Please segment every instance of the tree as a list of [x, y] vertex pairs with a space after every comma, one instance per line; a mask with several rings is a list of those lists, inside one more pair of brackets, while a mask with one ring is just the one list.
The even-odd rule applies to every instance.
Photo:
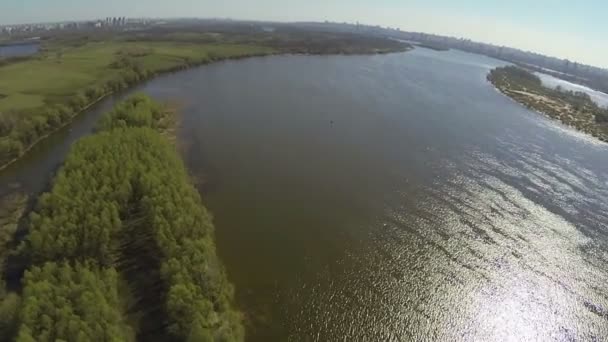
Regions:
[[32, 340], [41, 342], [52, 341], [130, 341], [133, 334], [122, 316], [120, 306], [118, 292], [118, 277], [115, 270], [109, 269], [103, 269], [87, 264], [76, 263], [73, 267], [67, 263], [46, 263], [40, 267], [34, 267], [27, 271], [24, 277], [24, 288], [19, 331], [17, 341], [28, 341]]
[[[20, 339], [48, 340], [55, 336], [75, 336], [80, 333], [85, 340], [109, 332], [121, 338], [126, 337], [117, 292], [114, 244], [123, 227], [122, 219], [128, 216], [133, 207], [137, 207], [160, 260], [160, 278], [168, 292], [163, 296], [171, 331], [179, 339], [209, 338], [239, 341], [243, 339], [241, 318], [232, 307], [234, 294], [215, 251], [212, 221], [197, 192], [190, 183], [188, 174], [174, 147], [160, 132], [166, 129], [170, 120], [168, 112], [148, 97], [138, 94], [118, 104], [99, 121], [98, 133], [77, 142], [56, 177], [50, 193], [42, 195], [35, 212], [31, 214], [29, 232], [24, 245], [35, 265], [26, 273]], [[51, 308], [61, 308], [56, 316], [43, 316]], [[93, 322], [93, 316], [105, 324], [100, 331]], [[75, 296], [76, 291], [84, 290], [87, 296]]]
[[9, 294], [0, 300], [0, 341], [6, 341], [11, 339], [15, 332], [20, 304], [20, 297], [13, 293]]

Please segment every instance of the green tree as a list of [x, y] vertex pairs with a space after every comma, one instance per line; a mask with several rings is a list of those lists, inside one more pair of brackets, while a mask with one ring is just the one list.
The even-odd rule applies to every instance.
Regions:
[[[50, 192], [41, 196], [35, 212], [30, 215], [30, 229], [24, 245], [35, 265], [25, 276], [24, 304], [19, 338], [33, 338], [42, 341], [60, 336], [73, 338], [83, 332], [83, 338], [103, 335], [103, 331], [113, 332], [111, 336], [127, 336], [120, 315], [120, 303], [117, 292], [115, 244], [124, 228], [122, 219], [128, 219], [135, 207], [145, 224], [146, 235], [152, 237], [154, 249], [160, 261], [160, 277], [167, 291], [163, 296], [171, 332], [179, 339], [211, 337], [215, 340], [241, 341], [244, 337], [241, 317], [233, 308], [233, 292], [215, 250], [212, 221], [197, 192], [191, 184], [186, 170], [173, 145], [161, 133], [170, 125], [169, 113], [149, 98], [141, 94], [132, 97], [119, 104], [100, 121], [99, 132], [76, 143], [56, 177]], [[107, 323], [99, 328], [99, 322], [93, 324], [93, 316], [103, 317]], [[75, 291], [85, 291], [86, 296], [74, 296]]]

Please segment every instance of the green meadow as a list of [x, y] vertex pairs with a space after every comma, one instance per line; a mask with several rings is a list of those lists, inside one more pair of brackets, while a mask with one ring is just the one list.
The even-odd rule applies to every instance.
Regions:
[[[90, 43], [80, 47], [68, 48], [57, 47], [48, 51], [38, 58], [0, 67], [0, 101], [0, 112], [27, 109], [62, 101], [63, 97], [72, 95], [87, 87], [104, 84], [113, 79], [120, 76], [121, 70], [111, 66], [122, 53], [131, 54], [134, 62], [139, 63], [148, 71], [157, 72], [183, 65], [185, 61], [209, 58], [211, 56], [226, 58], [252, 54], [270, 53], [270, 48], [242, 45], [220, 45], [216, 44], [202, 45], [174, 42], [151, 42], [147, 43], [129, 42], [100, 42]], [[137, 51], [142, 51], [141, 55], [137, 55]]]

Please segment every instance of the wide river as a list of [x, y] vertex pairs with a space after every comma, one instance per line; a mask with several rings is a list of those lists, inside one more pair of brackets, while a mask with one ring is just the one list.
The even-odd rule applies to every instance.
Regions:
[[[346, 341], [463, 340], [467, 341], [600, 340], [608, 339], [608, 146], [529, 111], [494, 90], [485, 78], [489, 70], [504, 63], [474, 54], [417, 49], [408, 53], [377, 56], [281, 56], [220, 63], [158, 78], [139, 88], [155, 97], [182, 103], [182, 124], [180, 135], [186, 160], [215, 219], [218, 247], [248, 325], [249, 341]], [[0, 176], [3, 193], [15, 188], [36, 192], [43, 188], [75, 138], [88, 133], [99, 114], [109, 107], [114, 99], [108, 99]]]

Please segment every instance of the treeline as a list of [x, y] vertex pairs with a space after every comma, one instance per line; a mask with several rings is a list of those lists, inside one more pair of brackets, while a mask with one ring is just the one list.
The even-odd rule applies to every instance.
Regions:
[[113, 64], [113, 68], [120, 71], [117, 77], [109, 80], [102, 84], [93, 85], [55, 103], [50, 103], [40, 108], [0, 113], [0, 165], [6, 164], [22, 155], [31, 145], [35, 144], [38, 140], [68, 123], [79, 113], [91, 104], [110, 94], [127, 88], [149, 78], [156, 73], [169, 70], [146, 70], [141, 64], [120, 55], [116, 57], [123, 63]]
[[120, 233], [133, 221], [131, 216], [137, 211], [137, 223], [151, 238], [148, 248], [154, 251], [159, 261], [159, 279], [150, 279], [150, 283], [162, 282], [163, 292], [158, 299], [164, 309], [167, 319], [164, 330], [178, 340], [197, 341], [240, 341], [245, 337], [240, 314], [233, 309], [233, 291], [215, 251], [213, 227], [210, 215], [203, 206], [200, 197], [191, 184], [186, 170], [174, 147], [159, 131], [167, 128], [169, 114], [146, 96], [137, 95], [118, 105], [101, 120], [98, 133], [76, 143], [54, 181], [51, 192], [41, 196], [38, 206], [31, 216], [30, 231], [24, 247], [29, 253], [33, 265], [24, 278], [23, 303], [17, 341], [129, 341], [137, 335], [137, 326], [128, 327], [124, 304], [128, 300], [119, 289], [121, 276], [117, 271], [120, 260], [131, 254], [125, 252]]
[[319, 30], [302, 27], [297, 25], [272, 23], [272, 29], [268, 30], [267, 25], [262, 23], [254, 24], [246, 22], [198, 21], [189, 23], [183, 26], [155, 27], [139, 33], [137, 38], [127, 38], [134, 41], [168, 41], [166, 40], [204, 44], [226, 42], [234, 44], [253, 44], [270, 47], [282, 53], [323, 55], [332, 54], [369, 54], [407, 51], [413, 47], [409, 44], [389, 38], [350, 32], [341, 32], [329, 30]]
[[522, 68], [515, 66], [506, 66], [493, 69], [488, 76], [490, 80], [500, 83], [508, 83], [515, 86], [520, 87], [524, 87], [533, 88], [542, 87], [542, 82], [540, 78], [534, 74]]
[[111, 268], [102, 269], [92, 264], [46, 262], [42, 267], [34, 266], [25, 274], [23, 298], [20, 317], [21, 324], [16, 340], [20, 342], [57, 341], [124, 341], [133, 340], [133, 333], [122, 316], [120, 299], [118, 292], [118, 273]]
[[323, 32], [284, 27], [278, 29], [274, 34], [270, 34], [264, 41], [265, 45], [269, 46], [285, 53], [322, 55], [333, 54], [342, 54], [346, 55], [359, 54], [367, 54], [401, 52], [406, 51], [412, 48], [412, 45], [391, 39], [359, 34], [351, 33]]
[[8, 290], [5, 282], [4, 275], [8, 273], [8, 260], [15, 252], [13, 239], [26, 208], [28, 197], [24, 194], [20, 193], [16, 193], [7, 196], [0, 199], [0, 227], [2, 228], [0, 232], [0, 341], [5, 341], [15, 334], [16, 322], [21, 304], [19, 295]]

